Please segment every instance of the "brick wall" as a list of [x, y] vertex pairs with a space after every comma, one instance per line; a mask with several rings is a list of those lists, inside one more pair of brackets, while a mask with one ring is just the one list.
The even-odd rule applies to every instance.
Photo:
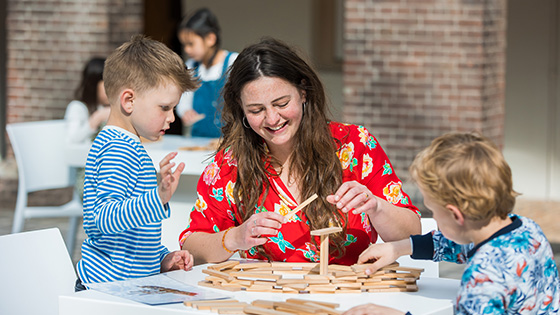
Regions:
[[[78, 84], [84, 64], [93, 56], [106, 56], [115, 48], [135, 34], [143, 31], [143, 0], [94, 0], [64, 1], [8, 0], [6, 28], [7, 34], [7, 123], [26, 121], [31, 121], [63, 118], [67, 104], [73, 99], [75, 90]], [[16, 172], [3, 171], [0, 175], [1, 198], [15, 197], [17, 179], [8, 175]], [[13, 159], [13, 154], [8, 142], [7, 160]]]
[[407, 169], [417, 152], [437, 136], [450, 131], [479, 131], [503, 146], [506, 0], [388, 0], [384, 1], [362, 0], [345, 0], [345, 16], [344, 109], [345, 120], [363, 125], [369, 128], [387, 152], [402, 180], [409, 178]]
[[7, 67], [8, 72], [7, 91], [7, 123], [62, 118], [67, 105], [73, 98], [73, 93], [79, 82], [81, 71], [86, 61], [93, 56], [105, 56], [121, 43], [142, 30], [142, 13], [143, 2], [139, 0], [40, 1], [8, 0], [7, 29], [8, 36], [7, 43], [8, 54]]

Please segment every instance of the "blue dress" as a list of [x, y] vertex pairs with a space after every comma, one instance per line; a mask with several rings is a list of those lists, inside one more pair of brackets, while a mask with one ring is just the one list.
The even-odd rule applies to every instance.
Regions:
[[[223, 100], [221, 93], [227, 78], [226, 74], [229, 62], [232, 52], [228, 52], [223, 63], [222, 73], [219, 79], [208, 81], [202, 81], [200, 87], [194, 92], [193, 99], [193, 108], [197, 113], [206, 115], [203, 119], [192, 125], [191, 134], [194, 137], [204, 137], [217, 138], [221, 136], [221, 104]], [[194, 70], [197, 77], [200, 77], [199, 68], [200, 63], [196, 62], [194, 66]]]

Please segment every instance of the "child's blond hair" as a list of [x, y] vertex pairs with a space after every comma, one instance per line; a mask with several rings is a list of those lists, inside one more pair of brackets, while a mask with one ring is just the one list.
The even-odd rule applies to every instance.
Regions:
[[503, 219], [512, 211], [517, 194], [512, 187], [512, 177], [510, 168], [500, 151], [489, 139], [475, 134], [465, 133], [451, 133], [436, 138], [431, 144], [417, 155], [410, 168], [412, 177], [423, 191], [431, 197], [434, 201], [443, 206], [450, 204], [459, 208], [466, 218], [473, 220], [487, 220], [493, 217], [498, 216]]
[[126, 88], [129, 88], [140, 94], [154, 88], [158, 87], [162, 84], [175, 84], [182, 92], [196, 89], [198, 85], [197, 81], [193, 79], [191, 72], [187, 70], [180, 56], [174, 52], [162, 43], [148, 38], [142, 35], [135, 35], [127, 42], [118, 47], [106, 60], [103, 75], [104, 84], [107, 96], [111, 104], [118, 102], [119, 92]]

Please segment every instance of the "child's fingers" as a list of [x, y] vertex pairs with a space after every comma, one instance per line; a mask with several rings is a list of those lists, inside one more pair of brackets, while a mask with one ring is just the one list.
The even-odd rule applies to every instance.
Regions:
[[181, 162], [177, 167], [173, 173], [174, 177], [177, 178], [181, 175], [185, 167], [185, 163]]
[[176, 157], [178, 153], [176, 152], [171, 152], [165, 156], [159, 163], [160, 168], [161, 170], [164, 166], [165, 165], [169, 163], [172, 159]]

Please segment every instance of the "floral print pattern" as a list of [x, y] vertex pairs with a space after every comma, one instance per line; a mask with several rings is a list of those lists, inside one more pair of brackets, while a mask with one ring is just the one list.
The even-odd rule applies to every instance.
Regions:
[[467, 264], [461, 280], [461, 286], [458, 294], [456, 306], [456, 314], [558, 314], [560, 305], [560, 282], [557, 268], [550, 245], [540, 227], [533, 221], [527, 218], [515, 215], [509, 215], [514, 222], [475, 247], [471, 244], [467, 245], [459, 245], [447, 239], [439, 232], [434, 232], [432, 236], [434, 249], [433, 261], [446, 261]]
[[[400, 181], [394, 172], [382, 176], [383, 166], [389, 159], [375, 138], [364, 127], [330, 122], [330, 129], [334, 139], [339, 139], [337, 154], [343, 168], [342, 181], [357, 181], [368, 187], [372, 193], [399, 206], [408, 208], [412, 211], [418, 211], [415, 206], [401, 202], [408, 197], [401, 189]], [[211, 233], [241, 224], [240, 205], [236, 204], [233, 197], [233, 190], [237, 176], [237, 165], [230, 149], [217, 153], [212, 162], [208, 165], [197, 186], [198, 199], [195, 211], [191, 211], [191, 225], [180, 235], [181, 243], [193, 232], [202, 232]], [[263, 247], [273, 261], [314, 262], [319, 261], [319, 254], [316, 245], [320, 244], [320, 236], [310, 236], [309, 218], [305, 217], [305, 211], [301, 211], [281, 227], [277, 235], [269, 236]], [[356, 263], [359, 254], [377, 239], [377, 233], [373, 228], [366, 214], [353, 214], [349, 212], [348, 216], [346, 236], [344, 234], [346, 254], [339, 258], [330, 257], [330, 263], [349, 265]], [[268, 178], [270, 184], [267, 198], [258, 207], [252, 206], [254, 212], [271, 211], [284, 215], [299, 205], [269, 163], [264, 165], [271, 174]], [[264, 259], [255, 248], [240, 252], [241, 257]], [[386, 197], [383, 190], [387, 188], [389, 192]]]

